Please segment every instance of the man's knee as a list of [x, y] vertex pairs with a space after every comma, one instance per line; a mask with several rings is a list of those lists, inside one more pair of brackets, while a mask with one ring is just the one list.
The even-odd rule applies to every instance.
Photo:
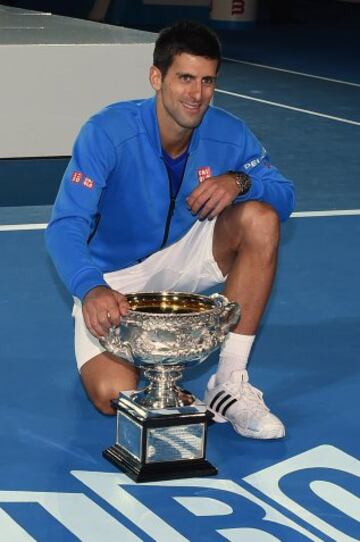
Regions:
[[118, 395], [121, 390], [114, 387], [111, 383], [104, 381], [100, 381], [90, 388], [86, 388], [86, 390], [90, 399], [96, 408], [98, 410], [103, 414], [110, 415], [115, 415], [115, 410], [112, 405], [112, 401], [117, 398]]
[[254, 201], [251, 201], [229, 207], [218, 217], [215, 228], [213, 244], [213, 253], [218, 264], [224, 275], [228, 274], [231, 266], [238, 253], [246, 254], [250, 253], [263, 260], [264, 264], [272, 263], [276, 257], [279, 243], [280, 233], [280, 223], [279, 218], [275, 210], [269, 205]]
[[[280, 235], [280, 223], [279, 218], [275, 210], [269, 205], [254, 201], [250, 201], [245, 203], [233, 206], [228, 208], [221, 219], [224, 223], [219, 228], [222, 237], [221, 241], [226, 244], [232, 247], [235, 252], [249, 248], [253, 249], [261, 253], [265, 256], [267, 253], [271, 254], [278, 247]], [[225, 232], [226, 239], [223, 237]]]
[[258, 202], [252, 201], [244, 205], [243, 212], [240, 216], [241, 226], [246, 241], [260, 246], [266, 248], [277, 247], [280, 235], [280, 221], [276, 212], [271, 206]]
[[133, 366], [124, 360], [114, 359], [109, 353], [103, 353], [91, 359], [82, 366], [80, 373], [82, 382], [89, 398], [97, 409], [104, 414], [111, 415], [115, 412], [112, 406], [112, 401], [117, 398], [121, 391], [136, 389], [138, 381], [138, 370]]

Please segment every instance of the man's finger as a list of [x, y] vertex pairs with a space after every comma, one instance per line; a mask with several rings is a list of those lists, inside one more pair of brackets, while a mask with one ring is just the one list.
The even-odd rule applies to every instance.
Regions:
[[232, 199], [227, 195], [223, 195], [218, 201], [216, 205], [213, 209], [211, 213], [209, 214], [208, 218], [213, 218], [217, 216], [227, 207], [232, 203]]
[[117, 292], [115, 298], [117, 303], [118, 309], [120, 313], [120, 317], [122, 316], [126, 316], [128, 313], [130, 306], [129, 308], [129, 304], [125, 296]]
[[107, 311], [107, 318], [111, 326], [118, 326], [120, 322], [121, 315], [120, 314], [119, 308], [116, 306], [116, 308]]
[[216, 187], [214, 186], [209, 186], [207, 190], [205, 190], [197, 196], [194, 200], [191, 205], [191, 209], [194, 214], [197, 214], [204, 206], [209, 204], [209, 202], [213, 196], [214, 192], [216, 191]]
[[210, 214], [206, 217], [210, 220], [216, 217], [224, 210], [227, 205], [221, 200], [213, 209]]
[[102, 327], [102, 325], [97, 321], [91, 321], [89, 326], [88, 327], [89, 331], [97, 338], [107, 335], [107, 329]]
[[203, 181], [200, 185], [196, 187], [186, 199], [187, 203], [190, 205], [205, 191], [207, 190], [207, 186], [206, 181]]
[[203, 181], [200, 185], [196, 187], [186, 199], [188, 205], [192, 208], [197, 199], [208, 192], [210, 187], [211, 187], [215, 184], [210, 182], [208, 178], [207, 180]]
[[[106, 335], [110, 326], [107, 316], [107, 311], [101, 311], [101, 315], [92, 305], [83, 308], [83, 313], [85, 324], [90, 333], [97, 338]], [[104, 326], [102, 322], [104, 322]], [[106, 326], [105, 321], [107, 324]]]
[[200, 211], [199, 216], [201, 219], [210, 218], [217, 215], [213, 215], [213, 212], [214, 214], [216, 208], [221, 204], [223, 198], [219, 194], [215, 194]]

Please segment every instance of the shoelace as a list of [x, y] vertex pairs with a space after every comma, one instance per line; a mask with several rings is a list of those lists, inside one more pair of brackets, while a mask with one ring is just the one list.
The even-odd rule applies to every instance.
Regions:
[[260, 390], [248, 383], [247, 375], [243, 373], [240, 378], [240, 382], [232, 382], [227, 384], [227, 387], [230, 393], [236, 397], [241, 396], [248, 403], [253, 407], [257, 406], [259, 410], [265, 410], [269, 411], [269, 408], [265, 404], [263, 400], [263, 394]]

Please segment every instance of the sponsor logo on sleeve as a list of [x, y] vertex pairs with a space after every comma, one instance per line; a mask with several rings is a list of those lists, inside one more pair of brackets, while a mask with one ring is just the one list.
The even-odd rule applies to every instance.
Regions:
[[89, 177], [85, 177], [83, 182], [83, 186], [89, 189], [93, 189], [95, 185], [95, 182], [91, 179]]
[[71, 176], [71, 180], [73, 183], [81, 185], [88, 189], [93, 189], [95, 185], [95, 181], [85, 175], [81, 172], [77, 171], [74, 171]]
[[197, 174], [199, 182], [200, 183], [201, 183], [208, 178], [212, 176], [212, 172], [210, 167], [208, 166], [204, 167], [202, 167], [197, 169]]
[[271, 167], [271, 164], [266, 156], [267, 152], [265, 148], [262, 148], [261, 155], [258, 157], [244, 164], [244, 168], [247, 172], [248, 171], [254, 168], [260, 164], [261, 162], [263, 166], [270, 167]]
[[82, 173], [78, 171], [74, 171], [71, 177], [71, 181], [77, 184], [81, 183], [82, 182], [84, 177], [83, 173]]

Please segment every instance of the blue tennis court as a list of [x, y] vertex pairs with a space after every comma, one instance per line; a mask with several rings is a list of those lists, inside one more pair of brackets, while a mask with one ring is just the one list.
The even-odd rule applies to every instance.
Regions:
[[[249, 370], [253, 384], [264, 391], [265, 399], [288, 427], [285, 440], [265, 442], [245, 439], [236, 434], [229, 424], [212, 424], [209, 429], [207, 457], [220, 471], [216, 477], [136, 484], [102, 458], [102, 450], [115, 442], [115, 419], [99, 414], [88, 400], [77, 375], [72, 342], [71, 298], [61, 284], [45, 250], [44, 231], [50, 212], [49, 205], [1, 206], [0, 331], [1, 359], [0, 540], [6, 542], [55, 541], [101, 542], [107, 540], [177, 542], [241, 542], [360, 541], [360, 465], [359, 386], [360, 318], [359, 253], [360, 223], [359, 146], [360, 113], [358, 59], [349, 39], [344, 66], [333, 67], [326, 54], [304, 52], [304, 30], [284, 28], [284, 32], [292, 36], [302, 53], [292, 59], [277, 56], [276, 46], [259, 47], [260, 29], [249, 35], [255, 47], [237, 48], [234, 37], [225, 37], [225, 59], [214, 103], [241, 116], [269, 149], [274, 162], [297, 185], [297, 210], [283, 228], [278, 272], [274, 290], [255, 346]], [[186, 371], [184, 385], [200, 398], [218, 360], [215, 353], [199, 367]], [[325, 20], [320, 31], [329, 40], [334, 25]]]

